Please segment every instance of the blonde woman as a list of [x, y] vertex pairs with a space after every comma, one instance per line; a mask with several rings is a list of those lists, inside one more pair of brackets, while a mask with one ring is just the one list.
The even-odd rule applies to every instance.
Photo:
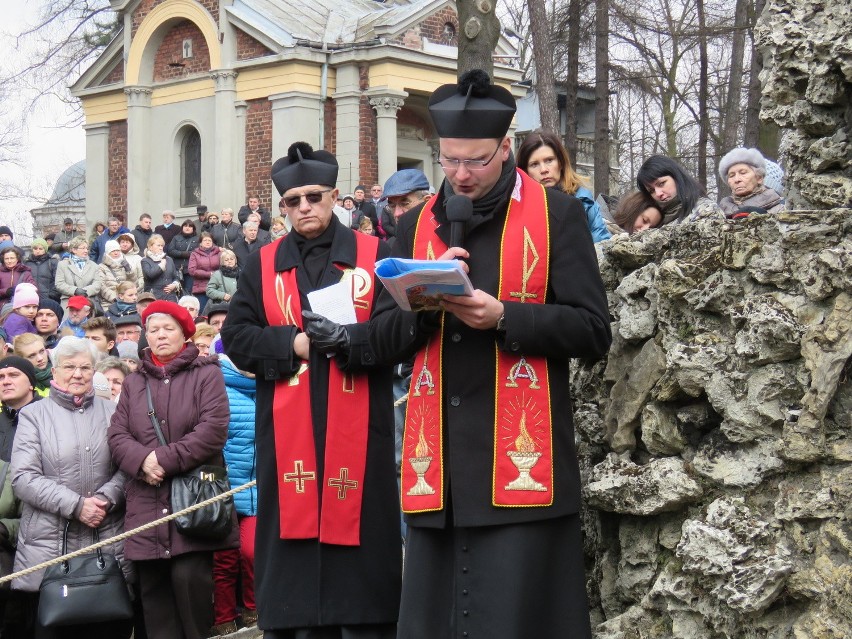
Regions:
[[213, 272], [208, 283], [206, 291], [207, 296], [213, 303], [224, 302], [229, 302], [236, 291], [239, 276], [242, 269], [238, 266], [236, 254], [231, 249], [223, 249], [220, 254], [220, 268]]

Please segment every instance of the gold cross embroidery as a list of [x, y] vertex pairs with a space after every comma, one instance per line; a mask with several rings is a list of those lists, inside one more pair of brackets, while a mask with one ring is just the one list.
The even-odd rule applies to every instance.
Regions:
[[343, 501], [346, 497], [346, 491], [349, 489], [358, 489], [358, 482], [354, 480], [349, 480], [348, 475], [348, 468], [344, 467], [340, 469], [340, 477], [336, 478], [328, 478], [328, 484], [330, 487], [338, 489], [338, 499]]
[[283, 474], [283, 480], [285, 483], [290, 482], [296, 483], [296, 493], [305, 493], [305, 484], [307, 480], [316, 480], [316, 474], [312, 471], [304, 471], [303, 460], [295, 460], [294, 472]]
[[[521, 291], [517, 292], [510, 292], [511, 297], [519, 298], [522, 304], [529, 298], [535, 299], [539, 295], [527, 292], [527, 285], [540, 259], [536, 248], [526, 227], [524, 227], [524, 242], [523, 265], [522, 284]], [[532, 261], [530, 264], [530, 253], [532, 256]]]

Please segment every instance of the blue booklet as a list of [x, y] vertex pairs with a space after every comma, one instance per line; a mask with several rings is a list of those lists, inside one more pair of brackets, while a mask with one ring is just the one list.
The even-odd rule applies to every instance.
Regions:
[[412, 311], [431, 310], [440, 310], [440, 301], [443, 295], [473, 295], [473, 287], [459, 260], [420, 260], [400, 258], [387, 258], [377, 262], [375, 270], [376, 274], [401, 308]]

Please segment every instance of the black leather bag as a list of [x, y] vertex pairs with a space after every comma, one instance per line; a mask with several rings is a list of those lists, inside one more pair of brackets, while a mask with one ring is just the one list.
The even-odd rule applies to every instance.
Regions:
[[[48, 627], [104, 622], [130, 619], [134, 615], [127, 586], [120, 565], [113, 555], [105, 554], [99, 549], [93, 554], [76, 557], [47, 568], [40, 587], [38, 617], [40, 625]], [[66, 554], [70, 520], [65, 527], [63, 538], [62, 555]], [[95, 543], [100, 539], [96, 528], [93, 535]]]
[[[170, 495], [172, 511], [177, 512], [193, 505], [229, 491], [230, 487], [226, 469], [220, 466], [202, 465], [192, 471], [171, 477], [171, 488]], [[177, 530], [187, 536], [210, 540], [224, 539], [231, 531], [235, 518], [233, 495], [174, 519]], [[149, 386], [146, 381], [146, 393], [150, 419], [161, 445], [168, 446], [156, 417]]]

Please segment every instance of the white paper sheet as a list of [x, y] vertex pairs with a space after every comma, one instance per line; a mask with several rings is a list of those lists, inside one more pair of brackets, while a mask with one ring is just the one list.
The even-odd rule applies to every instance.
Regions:
[[351, 295], [351, 283], [348, 279], [334, 285], [308, 293], [307, 297], [310, 303], [312, 311], [325, 317], [338, 324], [353, 324], [357, 322], [355, 310]]

